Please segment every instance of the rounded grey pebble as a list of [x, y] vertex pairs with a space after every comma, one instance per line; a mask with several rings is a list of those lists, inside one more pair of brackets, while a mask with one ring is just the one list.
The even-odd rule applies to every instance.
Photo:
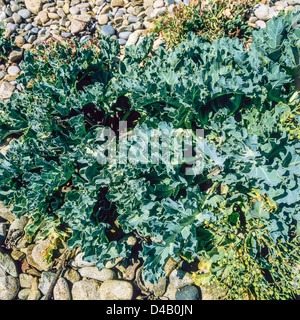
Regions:
[[176, 291], [175, 298], [177, 300], [199, 300], [200, 296], [200, 294], [198, 288], [192, 285], [188, 286], [186, 286], [182, 288], [180, 288]]

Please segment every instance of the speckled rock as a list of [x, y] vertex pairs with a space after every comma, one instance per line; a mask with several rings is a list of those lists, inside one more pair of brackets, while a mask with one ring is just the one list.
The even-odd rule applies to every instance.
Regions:
[[100, 294], [101, 300], [131, 300], [133, 296], [133, 288], [131, 283], [126, 281], [118, 280], [108, 280], [104, 282], [103, 283], [100, 288]]
[[100, 284], [97, 280], [91, 279], [87, 279], [89, 280], [81, 280], [75, 283], [74, 284], [72, 288], [72, 294], [73, 300], [101, 300], [100, 295]]
[[19, 288], [19, 283], [18, 279], [9, 275], [8, 276], [4, 276], [0, 277], [0, 300], [12, 300], [17, 296]]
[[47, 250], [51, 244], [49, 240], [47, 239], [36, 244], [32, 251], [32, 257], [36, 264], [37, 264], [40, 266], [40, 270], [44, 270], [46, 271], [50, 269], [51, 263], [47, 262], [46, 257], [45, 259]]
[[59, 278], [53, 290], [53, 296], [54, 300], [71, 300], [71, 295], [69, 287], [67, 281], [62, 277], [60, 278]]
[[108, 280], [112, 280], [116, 278], [116, 275], [114, 271], [113, 270], [104, 268], [100, 270], [96, 267], [84, 267], [78, 270], [79, 274], [83, 277], [94, 279], [102, 282]]
[[0, 250], [0, 269], [2, 269], [8, 274], [14, 277], [18, 277], [18, 274], [16, 266], [14, 261], [9, 254], [5, 253]]

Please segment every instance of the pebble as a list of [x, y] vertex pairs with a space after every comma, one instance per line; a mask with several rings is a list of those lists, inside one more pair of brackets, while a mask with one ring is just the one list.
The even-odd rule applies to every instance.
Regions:
[[29, 10], [25, 9], [20, 9], [22, 10], [18, 11], [18, 13], [22, 18], [26, 20], [27, 19], [31, 16], [29, 15], [31, 15]]
[[101, 34], [105, 36], [111, 36], [115, 34], [116, 32], [116, 30], [110, 25], [103, 25], [101, 28]]
[[23, 273], [19, 274], [20, 287], [21, 286], [23, 288], [31, 288], [34, 277], [31, 275]]
[[85, 27], [85, 23], [81, 21], [75, 20], [71, 22], [70, 30], [72, 34], [76, 34], [83, 30]]
[[8, 37], [14, 32], [17, 30], [17, 25], [13, 23], [9, 22], [8, 22], [6, 26], [6, 33]]
[[51, 263], [47, 262], [47, 261], [45, 258], [46, 253], [51, 244], [50, 241], [51, 240], [46, 239], [36, 244], [32, 251], [32, 257], [36, 264], [39, 265], [40, 269], [38, 270], [43, 270], [47, 271], [50, 267]]
[[94, 279], [103, 282], [107, 280], [112, 280], [116, 278], [116, 275], [114, 271], [113, 270], [104, 268], [100, 270], [96, 267], [84, 267], [78, 270], [78, 271], [81, 276], [84, 277]]
[[22, 22], [22, 18], [19, 14], [14, 12], [12, 16], [13, 19], [15, 24], [20, 24]]
[[101, 14], [103, 15], [99, 15], [98, 18], [98, 23], [101, 25], [106, 25], [108, 23], [109, 19], [107, 15], [105, 14]]
[[126, 44], [128, 47], [128, 45], [132, 45], [136, 44], [136, 43], [138, 40], [140, 36], [142, 31], [141, 30], [137, 30], [135, 31], [130, 35]]
[[70, 9], [69, 10], [71, 15], [78, 15], [80, 13], [80, 9], [77, 7], [70, 7]]
[[21, 300], [27, 300], [31, 291], [31, 289], [25, 288], [26, 289], [21, 289], [18, 294], [18, 298]]
[[0, 277], [0, 300], [12, 300], [17, 296], [19, 288], [19, 284], [18, 279], [12, 276], [8, 275], [9, 276], [4, 276]]
[[80, 276], [79, 272], [73, 269], [69, 269], [65, 272], [64, 277], [65, 278], [69, 281], [74, 284], [75, 282], [79, 281], [81, 277]]
[[38, 289], [45, 295], [46, 295], [50, 286], [50, 285], [55, 277], [55, 273], [46, 271], [44, 271], [43, 273], [42, 271], [40, 283], [38, 285]]
[[73, 300], [101, 300], [100, 295], [100, 283], [96, 280], [92, 279], [88, 279], [86, 280], [82, 280], [75, 283], [73, 285], [71, 293], [72, 293]]
[[178, 300], [199, 300], [200, 296], [199, 289], [196, 287], [192, 285], [190, 286], [186, 286], [182, 288], [177, 289], [175, 296], [175, 299]]
[[10, 75], [16, 75], [20, 73], [20, 68], [17, 66], [11, 66], [7, 69], [7, 73]]
[[23, 55], [23, 52], [20, 50], [14, 50], [9, 54], [8, 58], [11, 63], [13, 63], [22, 59]]
[[118, 280], [107, 280], [105, 281], [104, 281], [100, 288], [100, 294], [101, 300], [131, 300], [133, 296], [133, 287], [131, 283], [126, 281]]
[[71, 300], [71, 294], [67, 281], [62, 277], [60, 277], [54, 287], [53, 292], [53, 296], [54, 300]]
[[12, 94], [15, 89], [15, 86], [14, 86], [8, 82], [7, 81], [3, 81], [0, 86], [0, 99], [8, 99], [10, 98]]
[[266, 22], [262, 20], [257, 20], [256, 23], [257, 27], [264, 28], [266, 28]]
[[18, 274], [16, 266], [14, 261], [8, 253], [3, 253], [5, 252], [0, 251], [0, 269], [2, 269], [8, 274], [14, 277], [18, 277]]
[[128, 38], [132, 33], [131, 31], [124, 31], [119, 33], [119, 38], [121, 38], [127, 40]]
[[27, 9], [31, 12], [35, 14], [38, 14], [39, 11], [41, 11], [42, 5], [42, 1], [40, 0], [25, 0], [25, 5]]

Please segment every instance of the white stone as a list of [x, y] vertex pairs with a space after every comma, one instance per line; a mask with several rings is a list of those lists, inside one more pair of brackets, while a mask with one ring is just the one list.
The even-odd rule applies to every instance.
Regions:
[[131, 300], [133, 295], [133, 288], [131, 283], [126, 281], [118, 280], [108, 280], [104, 282], [103, 283], [100, 288], [100, 294], [101, 300]]
[[258, 20], [257, 22], [256, 20], [256, 25], [261, 28], [266, 28], [266, 22], [262, 20]]
[[129, 37], [127, 41], [126, 46], [131, 45], [132, 45], [136, 44], [142, 32], [141, 30], [137, 30], [133, 32]]
[[73, 300], [101, 300], [100, 295], [100, 283], [97, 281], [93, 279], [88, 279], [90, 280], [82, 280], [74, 283], [72, 289], [72, 294]]
[[116, 278], [116, 275], [114, 271], [110, 269], [104, 268], [100, 270], [96, 267], [84, 267], [78, 270], [79, 274], [83, 277], [94, 279], [102, 282], [108, 280], [112, 280]]
[[0, 277], [0, 300], [13, 300], [17, 295], [19, 287], [19, 283], [17, 278], [10, 276], [3, 276], [5, 277]]
[[269, 13], [270, 7], [267, 5], [261, 4], [259, 4], [254, 7], [254, 13], [259, 20], [261, 20], [265, 21], [269, 20]]
[[16, 75], [20, 73], [20, 68], [17, 66], [11, 66], [7, 69], [7, 73], [10, 75]]

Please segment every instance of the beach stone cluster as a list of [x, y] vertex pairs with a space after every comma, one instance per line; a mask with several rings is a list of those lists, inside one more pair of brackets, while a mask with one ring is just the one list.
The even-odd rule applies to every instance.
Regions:
[[295, 6], [299, 11], [300, 9], [300, 0], [284, 0], [282, 1], [263, 1], [260, 3], [254, 6], [253, 10], [251, 12], [249, 19], [249, 25], [253, 27], [257, 27], [264, 28], [266, 27], [266, 23], [281, 12], [286, 12], [294, 10]]
[[125, 0], [32, 0], [12, 0], [10, 1], [0, 0], [0, 20], [6, 24], [6, 29], [7, 35], [13, 39], [17, 46], [24, 49], [29, 48], [43, 39], [51, 35], [59, 36], [68, 38], [74, 35], [80, 36], [103, 35], [119, 40], [120, 45], [125, 45], [136, 44], [145, 30], [153, 28], [153, 21], [165, 12], [170, 7], [174, 6], [175, 0], [137, 0], [133, 1]]

